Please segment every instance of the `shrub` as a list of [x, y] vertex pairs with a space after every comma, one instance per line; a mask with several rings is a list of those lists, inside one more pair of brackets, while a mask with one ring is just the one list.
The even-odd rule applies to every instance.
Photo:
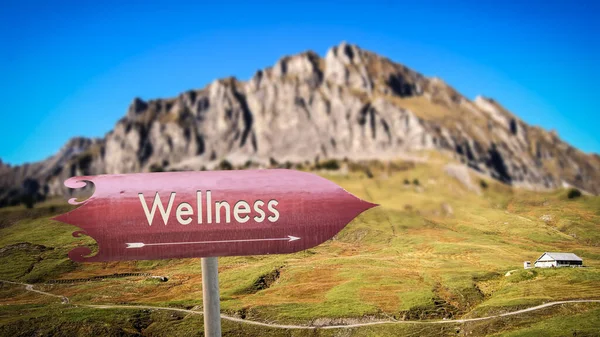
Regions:
[[576, 188], [571, 188], [568, 192], [567, 196], [569, 199], [573, 199], [581, 197], [582, 194], [580, 190]]
[[26, 194], [22, 196], [21, 201], [26, 207], [27, 209], [31, 209], [33, 208], [35, 203], [35, 199], [33, 195], [29, 194]]
[[410, 181], [408, 179], [404, 179], [404, 185], [410, 185]]
[[321, 163], [317, 163], [316, 165], [316, 169], [335, 170], [341, 169], [340, 168], [339, 162], [335, 159], [331, 159]]
[[22, 203], [29, 209], [33, 208], [35, 203], [40, 200], [39, 195], [40, 185], [38, 181], [34, 179], [28, 178], [23, 182], [21, 197], [20, 203]]
[[413, 184], [417, 186], [421, 184], [420, 183], [419, 180], [415, 178], [413, 181]]
[[233, 170], [233, 165], [228, 161], [224, 159], [219, 163], [218, 168], [220, 170]]
[[11, 188], [4, 199], [0, 201], [0, 205], [1, 207], [10, 206], [15, 206], [21, 203], [21, 194], [20, 190], [15, 188]]
[[488, 188], [488, 184], [485, 180], [481, 179], [480, 182], [480, 186], [482, 189], [486, 189]]
[[163, 172], [164, 170], [163, 166], [159, 164], [155, 163], [151, 165], [149, 169], [151, 173], [152, 172]]
[[272, 167], [277, 167], [279, 165], [278, 161], [271, 157], [269, 160], [271, 168]]

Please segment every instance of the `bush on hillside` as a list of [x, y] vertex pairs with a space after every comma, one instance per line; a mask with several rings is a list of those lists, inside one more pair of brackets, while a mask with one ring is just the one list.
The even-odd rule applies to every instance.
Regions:
[[332, 170], [336, 170], [340, 169], [340, 167], [339, 162], [335, 159], [332, 159], [322, 162], [316, 164], [316, 169]]
[[487, 189], [489, 186], [487, 182], [485, 180], [481, 179], [480, 182], [480, 187], [483, 189]]
[[576, 188], [571, 188], [568, 192], [567, 196], [569, 199], [573, 199], [578, 198], [582, 196], [582, 194], [580, 190]]
[[150, 172], [163, 172], [164, 170], [164, 168], [159, 164], [155, 163], [151, 165], [149, 169]]
[[37, 180], [29, 178], [24, 180], [21, 193], [20, 202], [22, 203], [29, 209], [33, 208], [35, 203], [43, 200], [43, 198], [39, 191], [41, 186]]
[[27, 194], [26, 194], [21, 197], [21, 203], [24, 204], [27, 209], [31, 209], [33, 208], [36, 201], [33, 195]]
[[233, 165], [228, 161], [224, 159], [219, 163], [218, 168], [220, 170], [233, 170]]

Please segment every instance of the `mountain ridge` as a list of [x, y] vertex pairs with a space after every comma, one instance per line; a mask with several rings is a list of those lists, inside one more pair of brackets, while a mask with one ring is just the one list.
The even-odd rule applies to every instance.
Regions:
[[432, 150], [446, 152], [470, 167], [508, 184], [530, 188], [555, 188], [568, 185], [580, 188], [597, 195], [600, 191], [600, 155], [583, 153], [560, 139], [557, 134], [526, 123], [492, 99], [480, 96], [471, 101], [438, 77], [429, 78], [405, 66], [354, 45], [344, 42], [331, 48], [323, 58], [311, 50], [282, 57], [272, 66], [259, 70], [247, 82], [231, 77], [215, 80], [201, 89], [188, 90], [175, 97], [146, 100], [134, 98], [125, 114], [103, 138], [74, 137], [53, 156], [40, 162], [14, 166], [0, 163], [0, 204], [10, 204], [26, 180], [35, 180], [40, 188], [35, 192], [41, 196], [65, 193], [61, 182], [73, 175], [140, 172], [153, 169], [168, 170], [195, 170], [205, 167], [213, 167], [224, 158], [237, 165], [250, 160], [257, 163], [318, 161], [325, 158], [392, 159], [413, 151]]

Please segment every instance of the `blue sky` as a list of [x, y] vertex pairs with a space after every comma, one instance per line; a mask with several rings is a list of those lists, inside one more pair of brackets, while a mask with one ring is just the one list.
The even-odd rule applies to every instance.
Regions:
[[0, 158], [5, 162], [16, 164], [41, 160], [53, 154], [70, 138], [76, 136], [101, 137], [122, 117], [134, 96], [148, 99], [173, 96], [188, 89], [201, 88], [215, 79], [233, 75], [245, 81], [257, 70], [274, 64], [279, 57], [311, 49], [323, 56], [328, 48], [345, 40], [388, 57], [428, 76], [438, 76], [470, 98], [480, 94], [494, 98], [528, 123], [557, 130], [561, 138], [586, 152], [600, 153], [600, 113], [598, 109], [600, 68], [599, 5], [593, 1], [513, 1], [419, 1], [279, 2], [206, 4], [174, 1], [127, 4], [106, 1], [48, 2], [15, 1], [4, 3], [0, 16], [0, 97], [2, 118], [0, 122]]

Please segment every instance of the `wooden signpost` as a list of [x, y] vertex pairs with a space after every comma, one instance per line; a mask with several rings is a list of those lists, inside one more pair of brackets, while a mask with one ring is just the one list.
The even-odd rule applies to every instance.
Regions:
[[88, 247], [78, 247], [68, 253], [73, 261], [84, 262], [127, 260], [145, 260], [202, 257], [203, 303], [206, 336], [221, 336], [217, 256], [276, 254], [291, 253], [313, 247], [331, 238], [360, 213], [376, 205], [357, 198], [332, 182], [313, 174], [290, 170], [245, 170], [236, 171], [178, 172], [88, 176], [72, 177], [64, 182], [68, 188], [81, 188], [91, 181], [96, 189], [90, 198], [81, 202], [71, 199], [69, 203], [82, 206], [53, 219], [83, 228], [73, 236], [89, 235], [98, 242], [98, 251], [94, 256]]

